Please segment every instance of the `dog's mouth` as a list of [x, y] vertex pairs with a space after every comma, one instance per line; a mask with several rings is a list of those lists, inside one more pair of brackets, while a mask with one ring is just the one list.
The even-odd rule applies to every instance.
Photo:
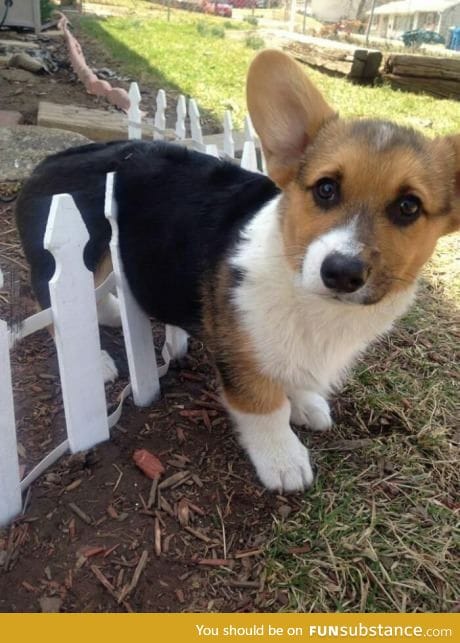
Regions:
[[383, 300], [391, 293], [390, 280], [386, 279], [383, 276], [379, 279], [371, 278], [359, 288], [351, 292], [343, 292], [332, 289], [325, 288], [323, 283], [321, 288], [314, 293], [329, 301], [352, 306], [370, 306], [378, 304]]

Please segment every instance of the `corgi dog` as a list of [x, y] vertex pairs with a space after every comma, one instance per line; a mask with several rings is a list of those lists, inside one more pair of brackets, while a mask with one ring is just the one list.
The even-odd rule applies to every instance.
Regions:
[[84, 254], [85, 264], [97, 275], [106, 271], [110, 227], [103, 214], [106, 173], [116, 171], [115, 190], [122, 262], [132, 294], [148, 315], [201, 337], [212, 352], [220, 378], [224, 403], [234, 423], [240, 440], [265, 488], [287, 492], [301, 491], [313, 483], [313, 474], [308, 451], [291, 428], [292, 423], [324, 432], [332, 423], [327, 397], [337, 389], [354, 360], [406, 310], [414, 298], [418, 273], [433, 251], [438, 238], [460, 227], [460, 134], [431, 140], [411, 129], [381, 120], [341, 120], [295, 61], [278, 50], [266, 50], [256, 56], [249, 69], [247, 84], [248, 109], [263, 149], [269, 176], [245, 171], [234, 164], [163, 142], [122, 141], [82, 146], [51, 156], [39, 165], [25, 185], [17, 203], [17, 223], [31, 273], [33, 287], [42, 308], [49, 305], [48, 282], [54, 272], [54, 260], [42, 245], [52, 194], [71, 193], [91, 235]]

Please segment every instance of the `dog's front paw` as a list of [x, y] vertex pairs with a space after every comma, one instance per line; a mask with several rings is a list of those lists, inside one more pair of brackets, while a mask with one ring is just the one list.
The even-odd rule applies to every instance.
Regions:
[[318, 431], [325, 431], [331, 428], [332, 424], [332, 420], [328, 403], [322, 396], [314, 392], [308, 391], [301, 391], [290, 396], [291, 402], [291, 422], [299, 426], [307, 425], [312, 429]]
[[286, 398], [281, 407], [271, 413], [263, 414], [241, 412], [227, 403], [228, 408], [236, 423], [240, 442], [247, 452], [263, 485], [268, 489], [287, 492], [301, 491], [307, 488], [312, 484], [314, 477], [308, 451], [299, 440], [289, 425], [290, 405]]
[[301, 491], [307, 488], [312, 484], [314, 477], [307, 448], [302, 444], [291, 430], [290, 434], [286, 434], [283, 440], [272, 440], [260, 445], [257, 449], [248, 450], [251, 459], [255, 467], [257, 474], [264, 486], [268, 489], [283, 492], [290, 492]]

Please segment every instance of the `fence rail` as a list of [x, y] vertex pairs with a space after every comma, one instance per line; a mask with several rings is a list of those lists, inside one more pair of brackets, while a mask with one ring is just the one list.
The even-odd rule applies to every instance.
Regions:
[[[83, 251], [89, 235], [71, 195], [63, 194], [53, 196], [43, 245], [55, 256], [56, 272], [50, 282], [51, 307], [31, 316], [9, 329], [5, 320], [0, 322], [0, 525], [5, 525], [21, 512], [22, 503], [21, 494], [50, 466], [69, 450], [73, 453], [87, 449], [109, 438], [109, 431], [120, 419], [124, 400], [132, 393], [136, 406], [147, 406], [157, 398], [160, 392], [160, 378], [166, 373], [172, 356], [183, 354], [187, 346], [187, 334], [181, 329], [166, 325], [162, 357], [165, 365], [157, 367], [150, 320], [138, 306], [129, 289], [123, 272], [119, 254], [116, 202], [113, 195], [114, 174], [107, 174], [105, 212], [112, 228], [110, 247], [114, 272], [95, 290], [92, 276], [83, 263]], [[67, 438], [53, 449], [21, 479], [17, 445], [10, 354], [16, 342], [53, 323], [64, 407]], [[245, 120], [244, 141], [240, 160], [235, 160], [235, 143], [231, 115], [228, 111], [224, 117], [222, 147], [203, 135], [198, 106], [195, 100], [180, 96], [177, 104], [174, 128], [167, 128], [165, 91], [161, 90], [157, 93], [153, 132], [154, 140], [171, 139], [213, 156], [232, 160], [251, 171], [263, 171], [263, 161], [257, 153], [257, 140], [249, 118]], [[101, 360], [101, 353], [96, 304], [114, 290], [118, 298], [129, 371], [130, 382], [121, 393], [119, 406], [108, 416]], [[132, 83], [129, 93], [131, 103], [127, 119], [129, 139], [141, 139], [143, 114], [140, 108], [141, 95], [137, 83]], [[0, 269], [0, 288], [4, 285]]]

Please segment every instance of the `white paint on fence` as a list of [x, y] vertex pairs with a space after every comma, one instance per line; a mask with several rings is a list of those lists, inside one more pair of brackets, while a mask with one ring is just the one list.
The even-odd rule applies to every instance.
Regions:
[[128, 123], [128, 139], [142, 139], [142, 114], [139, 105], [141, 100], [141, 96], [138, 84], [135, 82], [131, 82], [128, 94], [130, 101], [130, 106], [127, 113]]
[[255, 172], [259, 172], [258, 167], [257, 154], [254, 142], [252, 141], [245, 141], [243, 148], [242, 156], [240, 166], [244, 169], [249, 170]]
[[213, 144], [206, 144], [205, 147], [204, 152], [209, 155], [218, 158], [220, 158], [220, 154], [217, 145]]
[[223, 128], [224, 130], [224, 137], [223, 150], [225, 155], [233, 159], [235, 156], [235, 145], [233, 135], [233, 125], [231, 113], [229, 110], [226, 110], [224, 116]]
[[21, 509], [20, 477], [18, 460], [14, 409], [9, 348], [9, 341], [8, 330], [6, 322], [0, 320], [0, 526], [4, 525], [18, 514]]
[[177, 103], [176, 114], [177, 116], [175, 129], [175, 133], [178, 140], [183, 140], [186, 136], [186, 128], [185, 121], [187, 114], [187, 110], [185, 97], [182, 95], [180, 95]]
[[164, 133], [166, 129], [166, 109], [167, 107], [166, 94], [164, 90], [160, 89], [157, 94], [156, 101], [156, 110], [154, 120], [154, 129], [153, 136], [154, 140], [162, 140], [164, 137]]
[[105, 202], [105, 214], [112, 226], [112, 235], [110, 245], [114, 272], [116, 277], [117, 291], [131, 383], [134, 401], [137, 406], [147, 406], [153, 402], [159, 394], [160, 386], [150, 321], [146, 314], [141, 310], [130, 290], [123, 271], [118, 242], [117, 206], [114, 194], [114, 172], [107, 175]]
[[247, 141], [251, 141], [255, 142], [256, 136], [256, 135], [251, 119], [249, 115], [246, 115], [244, 121], [244, 128], [245, 140]]
[[200, 113], [196, 101], [193, 99], [189, 99], [189, 113], [190, 123], [191, 137], [194, 143], [199, 143], [201, 147], [203, 144], [203, 137], [201, 124], [200, 119]]
[[56, 262], [56, 270], [49, 284], [50, 296], [53, 314], [55, 341], [57, 350], [69, 446], [72, 452], [81, 451], [109, 438], [98, 326], [93, 275], [86, 267], [83, 260], [83, 251], [89, 236], [79, 211], [70, 195], [62, 194], [53, 197], [44, 240], [44, 247], [52, 253]]

